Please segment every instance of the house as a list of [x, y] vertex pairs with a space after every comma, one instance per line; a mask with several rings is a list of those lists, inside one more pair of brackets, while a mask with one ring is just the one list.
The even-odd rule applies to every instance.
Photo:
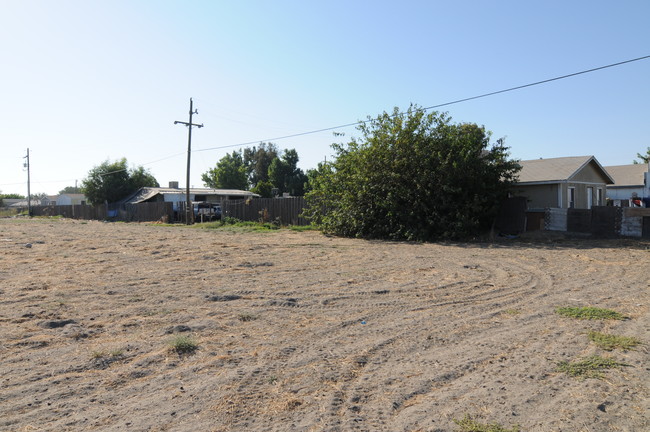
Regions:
[[87, 199], [84, 194], [70, 193], [61, 194], [56, 197], [56, 205], [86, 205]]
[[615, 205], [632, 207], [642, 205], [649, 207], [648, 202], [650, 202], [650, 164], [635, 164], [612, 166], [604, 167], [614, 180], [615, 184], [607, 186], [606, 195], [607, 199], [613, 201]]
[[614, 185], [614, 180], [610, 175], [593, 156], [579, 156], [519, 161], [521, 169], [517, 183], [513, 187], [512, 195], [527, 198], [528, 209], [562, 208], [574, 208], [589, 209], [593, 206], [605, 205], [605, 194], [607, 185]]
[[45, 205], [43, 206], [50, 205], [57, 205], [57, 201], [58, 195], [50, 195], [43, 197], [40, 201], [40, 205]]
[[[170, 182], [170, 187], [166, 188], [158, 187], [143, 187], [121, 202], [123, 204], [135, 204], [147, 202], [170, 202], [174, 203], [173, 209], [178, 211], [178, 203], [186, 203], [186, 188], [178, 188], [178, 182]], [[190, 200], [193, 202], [200, 202], [219, 203], [223, 200], [242, 200], [250, 198], [258, 198], [260, 196], [249, 191], [226, 189], [194, 188], [190, 188]]]

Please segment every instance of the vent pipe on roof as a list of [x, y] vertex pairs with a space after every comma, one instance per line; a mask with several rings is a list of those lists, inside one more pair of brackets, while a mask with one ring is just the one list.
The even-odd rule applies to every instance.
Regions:
[[169, 188], [179, 189], [179, 182], [177, 181], [170, 181], [169, 184]]

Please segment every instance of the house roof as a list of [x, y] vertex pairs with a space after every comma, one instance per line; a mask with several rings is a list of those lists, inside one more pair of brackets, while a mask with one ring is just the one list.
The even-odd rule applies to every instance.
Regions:
[[593, 156], [578, 156], [574, 157], [567, 157], [519, 161], [520, 169], [518, 183], [552, 183], [570, 180], [586, 166], [593, 162], [602, 173], [607, 180], [606, 184], [611, 184], [615, 182], [608, 173]]
[[[146, 187], [141, 188], [132, 195], [122, 201], [122, 202], [135, 204], [147, 201], [148, 200], [159, 194], [164, 195], [185, 195], [186, 190], [178, 188]], [[249, 191], [230, 189], [191, 188], [190, 189], [190, 195], [211, 195], [237, 197], [245, 198], [250, 197], [258, 197], [260, 196]]]
[[648, 172], [649, 168], [648, 164], [631, 164], [627, 165], [610, 166], [604, 167], [615, 181], [614, 187], [633, 187], [644, 186], [644, 173]]

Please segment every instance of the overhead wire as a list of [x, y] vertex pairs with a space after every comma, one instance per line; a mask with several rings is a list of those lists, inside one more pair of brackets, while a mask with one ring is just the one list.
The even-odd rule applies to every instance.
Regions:
[[[422, 111], [426, 111], [482, 98], [535, 86], [572, 77], [614, 67], [642, 60], [649, 59], [650, 55], [643, 56], [581, 71], [551, 78], [531, 83], [508, 88], [479, 95], [465, 98], [421, 108]], [[235, 144], [205, 148], [194, 149], [193, 152], [199, 152], [250, 145], [262, 142], [268, 142], [303, 136], [355, 126], [367, 123], [371, 121], [370, 117], [369, 119], [315, 130], [266, 139], [246, 142]]]
[[[420, 108], [421, 111], [426, 111], [478, 99], [514, 91], [544, 84], [585, 74], [631, 63], [643, 60], [649, 59], [650, 55], [639, 57], [576, 72], [522, 85], [512, 87], [452, 101]], [[366, 124], [373, 120], [369, 117], [368, 119], [314, 130], [259, 140], [250, 141], [234, 144], [204, 148], [194, 149], [190, 152], [195, 153], [257, 144], [263, 142], [270, 142], [314, 134]], [[182, 155], [186, 154], [186, 152], [182, 152], [142, 164], [143, 165], [149, 165]], [[122, 169], [102, 174], [102, 176], [119, 172], [126, 171], [126, 169]], [[404, 112], [401, 112], [393, 115], [399, 115]]]

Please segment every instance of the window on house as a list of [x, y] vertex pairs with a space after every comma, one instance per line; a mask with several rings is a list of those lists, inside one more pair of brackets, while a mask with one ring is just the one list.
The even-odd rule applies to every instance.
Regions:
[[597, 191], [597, 204], [598, 206], [602, 206], [603, 204], [603, 190], [602, 188], [598, 188]]
[[567, 208], [575, 208], [575, 187], [569, 187], [567, 193]]

